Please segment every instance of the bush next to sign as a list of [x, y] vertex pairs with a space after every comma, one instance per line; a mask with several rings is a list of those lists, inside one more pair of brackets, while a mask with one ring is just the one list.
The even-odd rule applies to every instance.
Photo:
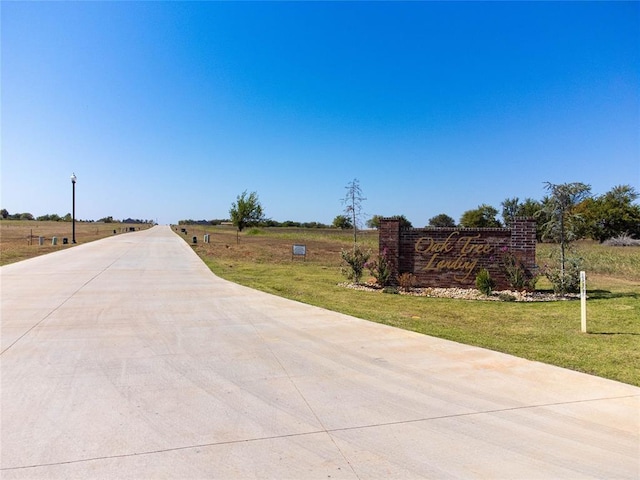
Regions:
[[341, 256], [346, 265], [341, 269], [347, 278], [355, 283], [360, 283], [366, 265], [371, 253], [363, 251], [359, 246], [355, 245], [352, 249], [341, 250]]

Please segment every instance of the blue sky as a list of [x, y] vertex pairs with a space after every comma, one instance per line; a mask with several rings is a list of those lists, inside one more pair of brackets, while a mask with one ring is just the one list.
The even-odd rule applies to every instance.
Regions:
[[492, 2], [1, 2], [2, 207], [11, 213], [62, 214], [71, 211], [71, 172], [77, 174], [76, 216], [85, 219], [134, 217], [167, 223], [185, 219], [226, 218], [231, 204], [243, 190], [257, 192], [268, 218], [329, 223], [341, 212], [346, 183], [357, 177], [364, 195], [363, 210], [370, 216], [403, 214], [418, 228], [442, 212], [458, 220], [463, 212], [484, 203], [498, 207], [506, 197], [542, 199], [545, 183], [585, 182], [599, 195], [622, 183], [640, 189], [640, 2]]

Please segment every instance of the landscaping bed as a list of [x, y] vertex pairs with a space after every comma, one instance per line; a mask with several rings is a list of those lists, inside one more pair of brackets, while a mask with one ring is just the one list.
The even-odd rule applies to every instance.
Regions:
[[551, 292], [537, 291], [517, 291], [509, 290], [495, 291], [489, 296], [485, 295], [476, 289], [454, 288], [439, 288], [433, 287], [419, 288], [415, 287], [407, 290], [398, 288], [390, 287], [382, 288], [375, 284], [356, 284], [348, 282], [341, 282], [339, 286], [356, 290], [367, 291], [381, 293], [390, 293], [420, 297], [461, 299], [466, 300], [520, 302], [541, 302], [575, 300], [580, 298], [578, 294], [574, 294], [558, 295]]

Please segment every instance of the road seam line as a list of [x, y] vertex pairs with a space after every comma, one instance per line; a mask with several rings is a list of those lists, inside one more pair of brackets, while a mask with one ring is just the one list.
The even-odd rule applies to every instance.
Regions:
[[26, 331], [12, 343], [0, 352], [0, 356], [4, 355], [5, 353], [23, 338], [47, 319], [64, 305], [80, 291], [99, 276], [101, 275], [131, 250], [134, 246], [130, 246], [127, 250], [102, 270], [96, 274], [73, 292], [56, 307]]
[[[298, 437], [320, 434], [327, 434], [335, 445], [332, 433], [380, 427], [426, 422], [454, 418], [514, 411], [583, 403], [630, 398], [638, 398], [640, 395], [623, 395], [625, 396], [607, 397], [542, 404], [513, 407], [491, 410], [446, 415], [416, 419], [365, 425], [329, 429], [255, 438], [233, 440], [175, 447], [150, 451], [129, 453], [123, 454], [40, 464], [9, 467], [0, 467], [0, 471], [5, 471], [57, 466], [95, 461], [159, 454], [177, 451], [238, 444]], [[345, 461], [350, 465], [346, 457]], [[318, 421], [323, 428], [322, 422]], [[338, 450], [342, 453], [337, 445]]]

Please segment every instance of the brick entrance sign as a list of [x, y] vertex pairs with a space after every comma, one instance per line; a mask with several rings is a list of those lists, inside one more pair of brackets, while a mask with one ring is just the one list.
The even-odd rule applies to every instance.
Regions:
[[400, 228], [399, 220], [391, 218], [382, 218], [379, 224], [379, 247], [380, 255], [386, 255], [391, 264], [393, 281], [397, 280], [397, 275], [407, 272], [415, 274], [416, 285], [422, 287], [446, 287], [475, 288], [475, 277], [482, 268], [488, 270], [498, 289], [510, 289], [506, 265], [516, 260], [527, 270], [534, 271], [535, 267], [536, 233], [536, 224], [533, 219], [517, 218], [513, 223], [511, 228], [482, 228], [478, 229], [429, 227], [420, 229], [408, 228]]

